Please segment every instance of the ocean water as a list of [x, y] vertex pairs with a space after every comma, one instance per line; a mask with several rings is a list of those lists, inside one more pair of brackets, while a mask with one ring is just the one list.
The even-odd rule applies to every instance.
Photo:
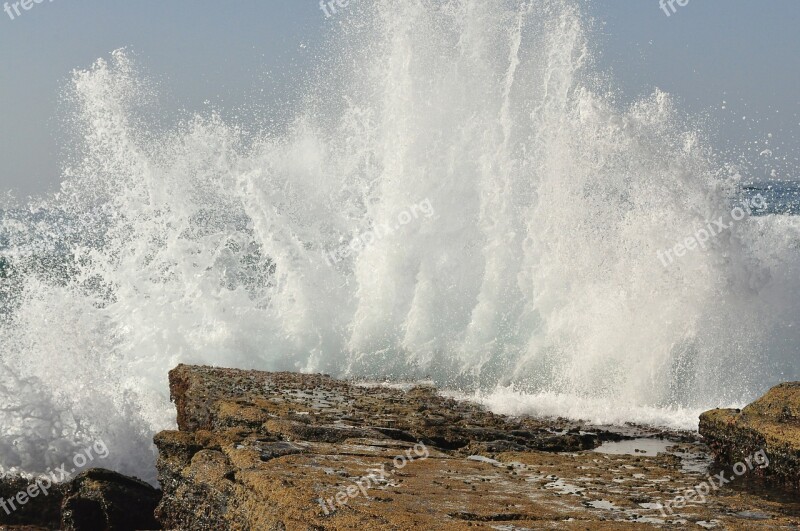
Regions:
[[[128, 53], [118, 50], [75, 75], [64, 102], [74, 125], [59, 194], [6, 206], [0, 232], [4, 264], [0, 270], [0, 466], [33, 473], [64, 463], [78, 450], [101, 438], [110, 451], [102, 465], [155, 481], [153, 433], [176, 426], [174, 407], [168, 400], [167, 371], [179, 363], [329, 373], [341, 377], [404, 382], [425, 379], [505, 413], [563, 415], [599, 422], [640, 422], [693, 429], [702, 409], [745, 404], [779, 381], [799, 379], [800, 218], [769, 190], [764, 190], [710, 148], [699, 121], [681, 111], [669, 94], [658, 91], [629, 105], [618, 105], [614, 85], [595, 66], [594, 28], [578, 0], [480, 0], [353, 3], [340, 17], [318, 69], [293, 88], [303, 96], [286, 124], [247, 127], [216, 112], [187, 116], [168, 126], [153, 118], [158, 90]], [[728, 226], [703, 240], [703, 246], [664, 261], [662, 254], [719, 219]], [[741, 204], [748, 209], [739, 221], [729, 219]]]
[[772, 214], [795, 215], [800, 215], [800, 181], [768, 181], [763, 183], [751, 184], [742, 186], [741, 191], [742, 199], [751, 201], [758, 196], [762, 197], [766, 206], [764, 209], [752, 211], [754, 215], [768, 215]]

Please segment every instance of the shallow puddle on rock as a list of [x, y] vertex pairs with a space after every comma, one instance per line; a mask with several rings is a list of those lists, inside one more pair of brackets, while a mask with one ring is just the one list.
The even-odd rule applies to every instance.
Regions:
[[660, 453], [667, 453], [667, 448], [674, 445], [676, 443], [666, 440], [647, 438], [639, 438], [635, 439], [614, 442], [606, 442], [594, 450], [595, 452], [613, 455], [641, 455], [654, 456]]
[[685, 473], [703, 475], [707, 472], [712, 461], [701, 445], [694, 443], [682, 443], [667, 439], [651, 438], [653, 437], [644, 438], [640, 437], [616, 442], [605, 442], [593, 452], [611, 455], [625, 455], [653, 457], [660, 453], [665, 453], [679, 457], [681, 461], [681, 470]]
[[591, 501], [584, 502], [584, 505], [596, 509], [607, 510], [612, 511], [621, 509], [615, 505], [611, 501], [603, 500], [595, 500]]

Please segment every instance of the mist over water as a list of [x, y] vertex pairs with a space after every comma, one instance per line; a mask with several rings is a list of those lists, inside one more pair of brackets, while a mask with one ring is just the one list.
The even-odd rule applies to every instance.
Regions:
[[[67, 162], [60, 193], [7, 213], [1, 224], [15, 275], [0, 298], [0, 465], [34, 473], [56, 466], [98, 438], [110, 449], [103, 465], [154, 481], [153, 433], [174, 426], [174, 407], [169, 401], [166, 372], [179, 363], [328, 373], [341, 377], [404, 380], [431, 379], [450, 390], [478, 398], [500, 412], [566, 415], [604, 423], [632, 421], [695, 428], [699, 410], [746, 403], [777, 382], [800, 378], [797, 356], [800, 279], [800, 223], [796, 217], [773, 215], [747, 218], [666, 267], [657, 255], [736, 207], [742, 176], [712, 153], [694, 123], [661, 91], [623, 109], [615, 103], [613, 86], [594, 70], [591, 28], [577, 1], [423, 0], [360, 2], [341, 12], [319, 71], [299, 87], [303, 102], [289, 126], [256, 131], [208, 112], [165, 129], [141, 110], [155, 103], [153, 86], [123, 50], [74, 75], [66, 102], [73, 114], [75, 152]], [[383, 226], [393, 229], [334, 262], [329, 254]], [[431, 215], [413, 207], [428, 203]]]

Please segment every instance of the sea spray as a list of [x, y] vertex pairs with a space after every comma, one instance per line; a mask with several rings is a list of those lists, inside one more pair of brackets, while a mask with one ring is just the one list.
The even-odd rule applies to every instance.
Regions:
[[[212, 112], [187, 118], [166, 131], [142, 112], [156, 93], [126, 51], [118, 51], [75, 74], [67, 102], [73, 114], [75, 154], [66, 161], [61, 192], [22, 209], [29, 214], [3, 218], [15, 278], [14, 307], [1, 315], [0, 465], [36, 472], [61, 462], [89, 441], [103, 439], [111, 452], [104, 465], [154, 481], [153, 433], [175, 426], [165, 378], [168, 370], [181, 362], [273, 370], [315, 371], [362, 378], [431, 379], [438, 384], [484, 400], [497, 410], [562, 414], [606, 421], [643, 421], [693, 428], [700, 409], [746, 402], [777, 381], [800, 377], [791, 346], [797, 342], [798, 222], [790, 217], [751, 218], [716, 238], [709, 248], [665, 269], [655, 253], [730, 210], [737, 172], [711, 154], [698, 130], [660, 90], [623, 109], [594, 72], [590, 22], [580, 13], [580, 2], [488, 0], [389, 2], [356, 2], [340, 13], [316, 72], [295, 89], [304, 93], [300, 112], [286, 127], [253, 132]], [[433, 211], [333, 263], [325, 257], [424, 200]], [[50, 241], [64, 268], [35, 267], [43, 241]]]

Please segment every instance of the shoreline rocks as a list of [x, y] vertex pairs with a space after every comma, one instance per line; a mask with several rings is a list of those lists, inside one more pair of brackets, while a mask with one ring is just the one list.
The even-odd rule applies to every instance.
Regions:
[[[118, 473], [98, 468], [92, 468], [83, 471], [69, 482], [51, 485], [45, 493], [40, 492], [17, 506], [16, 510], [5, 511], [0, 503], [0, 529], [33, 530], [95, 531], [107, 529], [118, 531], [151, 530], [161, 529], [153, 514], [160, 497], [160, 491], [141, 481]], [[31, 492], [35, 482], [21, 478], [8, 478], [0, 482], [0, 496], [7, 504], [20, 493]]]
[[[370, 528], [391, 529], [617, 529], [713, 527], [736, 529], [789, 529], [800, 524], [800, 507], [787, 505], [751, 488], [744, 477], [733, 487], [714, 488], [697, 498], [698, 485], [707, 480], [704, 466], [694, 470], [708, 449], [693, 435], [643, 430], [641, 440], [630, 440], [633, 428], [605, 429], [557, 419], [512, 418], [494, 414], [477, 405], [443, 397], [430, 387], [365, 385], [335, 380], [327, 376], [235, 370], [181, 365], [170, 373], [170, 390], [177, 409], [179, 430], [158, 433], [155, 440], [159, 451], [158, 467], [163, 496], [156, 513], [165, 529], [337, 530]], [[595, 451], [601, 442], [619, 441], [619, 447], [603, 453]]]
[[741, 410], [733, 409], [716, 409], [703, 413], [700, 418], [699, 432], [705, 439], [717, 461], [723, 464], [732, 465], [738, 462], [743, 462], [749, 457], [760, 451], [765, 452], [769, 460], [769, 466], [759, 470], [762, 474], [796, 488], [800, 488], [800, 381], [776, 385], [762, 397]]
[[105, 529], [126, 530], [155, 530], [161, 528], [153, 515], [162, 493], [142, 481], [102, 469], [96, 468], [85, 471], [67, 484], [64, 490], [64, 497], [61, 507], [61, 521], [63, 530], [88, 531]]
[[[600, 427], [563, 419], [514, 418], [492, 413], [477, 404], [446, 398], [431, 386], [375, 385], [342, 381], [323, 375], [265, 372], [181, 365], [169, 372], [170, 391], [177, 410], [178, 428], [155, 435], [161, 492], [137, 480], [99, 469], [86, 470], [67, 484], [54, 486], [49, 496], [33, 499], [21, 511], [6, 516], [0, 508], [0, 529], [127, 530], [280, 530], [423, 529], [427, 530], [508, 529], [622, 530], [631, 529], [797, 529], [800, 525], [800, 502], [795, 491], [774, 490], [764, 483], [759, 466], [742, 471], [730, 466], [764, 447], [772, 463], [766, 470], [775, 477], [796, 478], [798, 384], [783, 384], [743, 411], [715, 410], [704, 414], [700, 427], [711, 447], [706, 446], [697, 433], [667, 431], [637, 426]], [[8, 498], [30, 486], [20, 478], [0, 481], [0, 496]], [[709, 469], [711, 452], [720, 459], [722, 468]]]
[[[64, 485], [53, 485], [46, 496], [38, 495], [28, 500], [24, 505], [20, 505], [16, 497], [21, 492], [26, 492], [31, 485], [29, 480], [19, 477], [6, 477], [0, 483], [0, 500], [6, 504], [0, 503], [0, 524], [8, 525], [31, 526], [45, 528], [55, 522], [60, 523], [60, 509], [63, 498]], [[10, 506], [10, 502], [15, 502], [15, 508]]]
[[[176, 405], [179, 430], [159, 433], [155, 440], [160, 454], [158, 465], [164, 495], [156, 513], [166, 528], [184, 526], [197, 530], [232, 526], [236, 528], [264, 528], [285, 525], [283, 520], [299, 522], [325, 519], [317, 514], [324, 506], [315, 501], [314, 493], [323, 494], [327, 485], [335, 489], [343, 477], [363, 477], [371, 467], [377, 469], [420, 442], [440, 459], [452, 459], [446, 452], [463, 456], [484, 452], [545, 450], [574, 451], [593, 449], [601, 443], [603, 433], [554, 433], [546, 424], [530, 419], [510, 419], [489, 412], [476, 405], [439, 396], [434, 388], [417, 386], [405, 391], [386, 387], [354, 385], [325, 376], [196, 367], [182, 365], [170, 372], [170, 393]], [[298, 504], [289, 506], [276, 502], [276, 492]], [[303, 503], [287, 487], [296, 484], [303, 492]], [[296, 467], [309, 468], [307, 477], [296, 477]]]

